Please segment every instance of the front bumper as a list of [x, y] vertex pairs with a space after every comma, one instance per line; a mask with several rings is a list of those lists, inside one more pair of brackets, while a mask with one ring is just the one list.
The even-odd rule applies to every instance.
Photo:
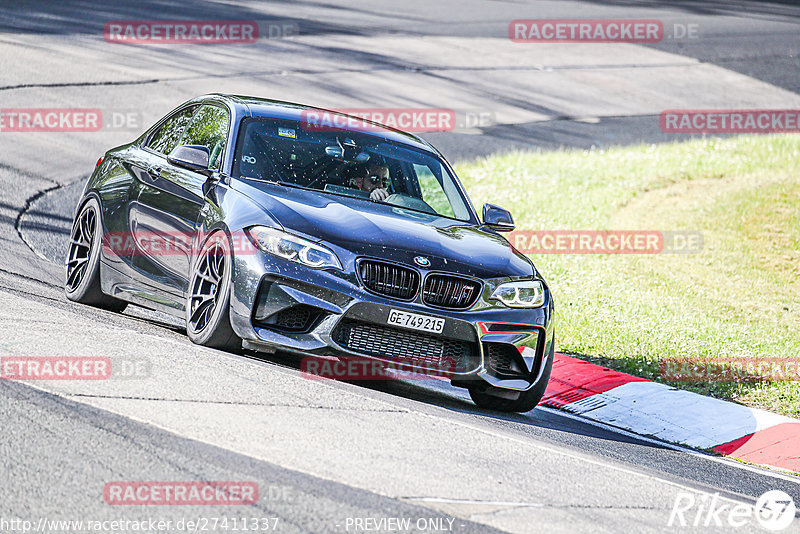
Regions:
[[[425, 305], [418, 299], [408, 302], [381, 297], [362, 288], [355, 274], [312, 269], [260, 253], [235, 256], [231, 300], [231, 324], [246, 348], [269, 352], [280, 350], [308, 355], [371, 359], [449, 377], [454, 385], [462, 387], [487, 383], [492, 386], [515, 391], [528, 391], [545, 378], [544, 373], [554, 345], [553, 306], [549, 293], [544, 307], [533, 309], [510, 309], [486, 300], [489, 287], [470, 310], [444, 310]], [[442, 334], [432, 334], [387, 325], [388, 314], [393, 309], [446, 319]]]

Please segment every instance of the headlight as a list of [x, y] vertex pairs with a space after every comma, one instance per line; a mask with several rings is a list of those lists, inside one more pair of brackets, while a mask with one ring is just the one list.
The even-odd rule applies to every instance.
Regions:
[[527, 280], [523, 281], [519, 281], [503, 283], [496, 288], [491, 295], [490, 300], [497, 300], [501, 302], [505, 305], [512, 308], [534, 308], [542, 306], [545, 300], [544, 289], [542, 282], [535, 280]]
[[258, 248], [265, 252], [272, 254], [281, 258], [315, 268], [333, 267], [338, 269], [342, 269], [341, 263], [335, 253], [325, 247], [277, 229], [263, 226], [255, 226], [245, 229], [248, 236]]

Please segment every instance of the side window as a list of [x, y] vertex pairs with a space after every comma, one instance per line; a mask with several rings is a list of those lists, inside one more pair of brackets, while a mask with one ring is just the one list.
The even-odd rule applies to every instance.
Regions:
[[185, 128], [189, 123], [194, 112], [197, 108], [195, 105], [178, 112], [166, 120], [150, 138], [146, 145], [146, 147], [162, 154], [167, 155], [178, 145], [178, 142]]
[[210, 153], [209, 168], [218, 170], [222, 161], [222, 153], [226, 143], [229, 123], [228, 112], [223, 108], [212, 105], [204, 105], [197, 112], [192, 119], [181, 140], [180, 145], [200, 145], [208, 148]]
[[453, 210], [445, 192], [442, 187], [439, 181], [428, 166], [414, 164], [414, 171], [417, 177], [422, 195], [422, 199], [435, 210], [438, 214], [450, 217], [454, 217]]

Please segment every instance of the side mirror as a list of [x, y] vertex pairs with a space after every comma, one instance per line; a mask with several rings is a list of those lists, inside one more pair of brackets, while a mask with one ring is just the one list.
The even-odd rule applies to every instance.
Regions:
[[210, 156], [210, 152], [207, 147], [198, 145], [179, 145], [172, 151], [168, 157], [169, 163], [189, 170], [208, 175], [211, 171], [208, 169]]
[[340, 146], [331, 145], [333, 146], [326, 146], [325, 151], [328, 156], [334, 159], [339, 160], [344, 160], [344, 148]]
[[485, 225], [496, 231], [503, 232], [512, 231], [515, 227], [512, 216], [510, 212], [498, 206], [486, 203], [483, 207], [483, 220]]
[[365, 152], [360, 152], [356, 153], [349, 145], [339, 146], [337, 145], [325, 146], [325, 151], [328, 156], [338, 161], [364, 163], [370, 159], [370, 155]]

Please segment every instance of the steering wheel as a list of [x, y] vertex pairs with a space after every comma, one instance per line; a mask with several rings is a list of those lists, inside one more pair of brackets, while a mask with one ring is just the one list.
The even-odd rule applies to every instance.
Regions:
[[384, 202], [394, 205], [425, 212], [435, 215], [438, 213], [428, 204], [424, 200], [402, 193], [393, 193], [386, 198]]

